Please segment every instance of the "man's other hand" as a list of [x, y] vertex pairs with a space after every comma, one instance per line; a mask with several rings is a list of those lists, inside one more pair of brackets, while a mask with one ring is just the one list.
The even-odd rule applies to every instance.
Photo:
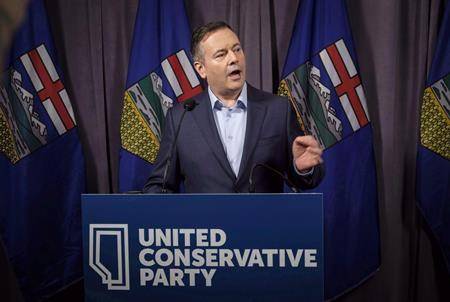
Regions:
[[323, 162], [322, 155], [323, 151], [319, 144], [313, 136], [309, 135], [307, 136], [299, 136], [294, 140], [292, 148], [293, 157], [295, 165], [298, 171], [302, 172], [307, 172], [313, 167]]

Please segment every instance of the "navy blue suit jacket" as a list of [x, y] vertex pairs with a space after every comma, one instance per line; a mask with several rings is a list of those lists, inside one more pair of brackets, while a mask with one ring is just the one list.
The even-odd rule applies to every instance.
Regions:
[[[191, 193], [232, 193], [239, 192], [244, 193], [249, 191], [249, 176], [251, 169], [255, 164], [264, 163], [286, 174], [298, 188], [303, 189], [315, 187], [321, 180], [324, 174], [324, 169], [323, 165], [316, 166], [312, 175], [306, 176], [299, 176], [294, 169], [292, 155], [292, 142], [295, 137], [302, 134], [295, 117], [291, 112], [291, 107], [287, 99], [256, 89], [248, 85], [247, 123], [243, 153], [238, 176], [236, 177], [227, 159], [214, 119], [207, 89], [193, 99], [199, 104], [191, 111], [186, 112], [172, 157], [172, 162], [168, 173], [166, 187], [169, 192], [178, 192], [179, 185], [183, 181], [186, 192]], [[184, 108], [180, 105], [176, 105], [168, 111], [165, 122], [165, 127], [159, 153], [153, 170], [143, 190], [147, 193], [156, 193], [161, 192], [163, 176], [170, 149], [173, 143], [176, 129], [180, 121]], [[284, 192], [283, 180], [271, 171], [260, 167], [254, 169], [253, 176], [256, 192]]]

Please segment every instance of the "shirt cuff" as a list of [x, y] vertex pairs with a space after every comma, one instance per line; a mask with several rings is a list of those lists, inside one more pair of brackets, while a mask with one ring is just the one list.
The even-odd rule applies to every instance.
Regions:
[[295, 161], [293, 161], [293, 166], [296, 173], [301, 176], [308, 176], [312, 175], [314, 171], [314, 167], [311, 167], [308, 171], [304, 172], [300, 172], [297, 168], [295, 164]]

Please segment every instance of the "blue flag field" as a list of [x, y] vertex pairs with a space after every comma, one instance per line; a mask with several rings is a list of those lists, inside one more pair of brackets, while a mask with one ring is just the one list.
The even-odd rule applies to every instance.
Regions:
[[420, 142], [418, 149], [416, 176], [417, 199], [419, 207], [424, 217], [438, 241], [440, 245], [450, 273], [450, 4], [448, 1], [439, 34], [432, 64], [422, 101], [420, 123]]
[[179, 0], [161, 1], [157, 0], [140, 0], [135, 23], [133, 40], [121, 121], [121, 146], [119, 168], [119, 192], [142, 189], [146, 180], [149, 176], [159, 150], [165, 114], [169, 108], [173, 106], [174, 102], [181, 102], [192, 97], [202, 91], [201, 86], [190, 60], [189, 50], [191, 33], [183, 1]]
[[380, 264], [380, 257], [376, 174], [372, 138], [372, 129], [366, 99], [359, 72], [345, 5], [345, 1], [327, 0], [303, 0], [300, 5], [297, 14], [296, 21], [279, 89], [279, 93], [288, 97], [295, 110], [300, 127], [308, 134], [313, 135], [325, 150], [323, 156], [326, 167], [326, 176], [320, 185], [312, 192], [323, 192], [324, 210], [325, 282], [325, 298], [330, 299], [338, 296], [356, 286], [375, 272]]
[[82, 276], [81, 225], [81, 194], [84, 190], [85, 182], [84, 161], [77, 131], [77, 124], [70, 98], [65, 88], [61, 71], [58, 65], [51, 34], [43, 1], [35, 0], [29, 2], [28, 12], [23, 23], [15, 35], [10, 53], [6, 63], [7, 69], [2, 72], [2, 81], [0, 87], [0, 197], [0, 233], [26, 300], [34, 300], [49, 295], [76, 280]]

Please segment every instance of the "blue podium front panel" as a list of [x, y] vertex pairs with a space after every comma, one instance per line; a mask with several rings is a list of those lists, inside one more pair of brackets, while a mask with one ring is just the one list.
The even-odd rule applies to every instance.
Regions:
[[85, 289], [86, 301], [323, 301], [323, 219], [321, 194], [251, 194], [210, 195], [178, 194], [174, 195], [83, 195], [83, 229]]

